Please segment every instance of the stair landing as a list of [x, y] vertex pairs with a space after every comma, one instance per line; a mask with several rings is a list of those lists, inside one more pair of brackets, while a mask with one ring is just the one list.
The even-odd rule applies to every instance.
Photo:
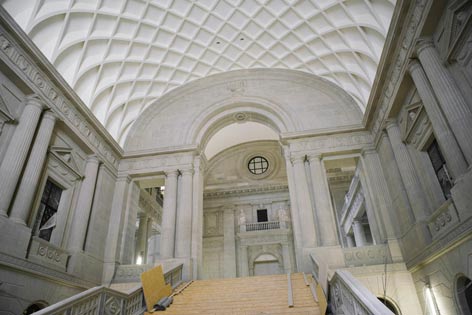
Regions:
[[198, 280], [193, 282], [179, 294], [175, 295], [173, 304], [164, 313], [168, 315], [174, 314], [189, 315], [194, 314], [217, 315], [283, 315], [287, 314], [306, 315], [321, 315], [318, 305], [314, 300], [309, 287], [305, 285], [302, 273], [291, 274], [292, 283], [293, 301], [294, 307], [288, 308], [288, 286], [286, 274], [280, 275], [259, 276], [240, 278], [205, 280]]

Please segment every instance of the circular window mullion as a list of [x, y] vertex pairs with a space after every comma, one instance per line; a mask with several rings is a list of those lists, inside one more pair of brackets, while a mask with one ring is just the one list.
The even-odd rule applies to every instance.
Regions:
[[259, 175], [264, 173], [268, 170], [269, 166], [267, 159], [261, 156], [256, 156], [252, 158], [251, 158], [248, 163], [248, 168], [251, 173], [255, 175]]

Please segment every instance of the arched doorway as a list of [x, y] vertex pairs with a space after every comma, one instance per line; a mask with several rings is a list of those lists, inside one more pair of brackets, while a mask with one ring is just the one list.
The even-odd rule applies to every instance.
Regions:
[[36, 301], [30, 305], [24, 310], [22, 314], [25, 315], [33, 314], [34, 313], [48, 306], [49, 305], [45, 302], [41, 301]]
[[401, 315], [401, 313], [399, 309], [394, 302], [387, 298], [384, 299], [383, 297], [378, 297], [378, 300], [383, 304], [391, 311], [396, 315]]
[[457, 277], [455, 288], [455, 295], [457, 304], [460, 311], [462, 315], [468, 314], [472, 314], [472, 280], [467, 277], [463, 275]]

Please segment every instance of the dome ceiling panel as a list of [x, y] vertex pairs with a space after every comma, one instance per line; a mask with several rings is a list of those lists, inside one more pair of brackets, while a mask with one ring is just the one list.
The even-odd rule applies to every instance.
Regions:
[[255, 68], [281, 68], [298, 70], [321, 76], [343, 88], [352, 96], [363, 112], [367, 102], [396, 0], [198, 0], [86, 0], [22, 0], [6, 0], [2, 4], [25, 31], [115, 138], [122, 144], [130, 126], [144, 109], [170, 90], [196, 79], [231, 70]]

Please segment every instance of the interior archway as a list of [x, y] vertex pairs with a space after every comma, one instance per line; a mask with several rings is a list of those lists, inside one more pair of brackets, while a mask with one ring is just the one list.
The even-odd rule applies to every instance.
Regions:
[[461, 313], [459, 314], [472, 314], [472, 280], [464, 275], [457, 276], [457, 279], [455, 285], [455, 295], [457, 304], [459, 309]]

